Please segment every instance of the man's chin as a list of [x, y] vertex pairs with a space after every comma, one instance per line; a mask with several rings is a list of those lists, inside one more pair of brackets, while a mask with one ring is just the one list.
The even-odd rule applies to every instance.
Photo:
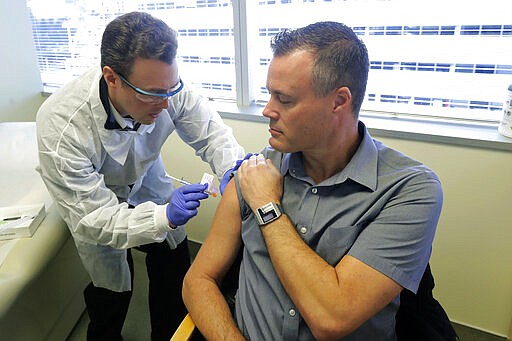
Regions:
[[291, 148], [287, 148], [289, 147], [282, 143], [279, 143], [276, 139], [271, 137], [270, 139], [269, 137], [269, 145], [274, 149], [278, 151], [283, 153], [287, 153], [292, 151]]
[[139, 122], [143, 125], [150, 125], [156, 121], [158, 117], [158, 115], [150, 115], [146, 117], [144, 117], [144, 120], [142, 120]]
[[157, 120], [159, 116], [159, 112], [158, 114], [153, 114], [149, 115], [148, 121], [150, 122], [145, 124], [151, 124]]

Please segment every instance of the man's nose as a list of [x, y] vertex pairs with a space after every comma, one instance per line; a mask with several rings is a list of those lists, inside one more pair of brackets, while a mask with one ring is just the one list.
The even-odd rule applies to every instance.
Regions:
[[274, 118], [275, 120], [275, 117], [277, 114], [273, 108], [271, 101], [270, 99], [265, 106], [262, 112], [262, 115], [269, 118]]

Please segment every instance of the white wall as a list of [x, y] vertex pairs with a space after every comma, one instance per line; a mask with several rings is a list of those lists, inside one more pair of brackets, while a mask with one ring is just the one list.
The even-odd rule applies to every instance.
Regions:
[[[435, 295], [445, 308], [453, 321], [503, 336], [507, 336], [512, 315], [512, 225], [511, 221], [512, 201], [512, 157], [510, 152], [438, 144], [387, 138], [378, 138], [383, 142], [428, 165], [440, 176], [444, 191], [444, 204], [434, 244], [431, 263], [436, 282]], [[212, 172], [198, 157], [193, 157], [193, 151], [174, 135], [166, 144], [163, 154], [166, 167], [171, 174], [193, 181], [199, 181], [203, 172]], [[258, 152], [269, 142], [266, 124], [233, 120], [225, 120], [232, 127], [239, 142], [247, 151]], [[201, 204], [200, 213], [188, 225], [189, 239], [201, 242], [205, 238], [219, 198], [211, 198]]]
[[[445, 307], [452, 320], [500, 335], [507, 335], [512, 317], [512, 225], [511, 221], [512, 201], [512, 154], [508, 152], [385, 138], [382, 141], [429, 165], [440, 177], [444, 187], [445, 201], [435, 241], [431, 264], [436, 280], [436, 296]], [[27, 13], [24, 1], [2, 1], [0, 3], [0, 28], [3, 33], [0, 37], [0, 122], [11, 121], [33, 121], [38, 107], [43, 100], [39, 93], [41, 86]], [[212, 172], [193, 153], [191, 149], [174, 136], [166, 143], [163, 151], [165, 164], [170, 174], [198, 182], [203, 172]], [[259, 151], [267, 144], [268, 136], [266, 124], [233, 120], [225, 120], [233, 128], [238, 141], [249, 151]], [[219, 198], [211, 198], [201, 205], [200, 214], [188, 225], [189, 239], [199, 241], [204, 241]]]
[[0, 5], [0, 47], [0, 122], [15, 121], [35, 121], [35, 112], [44, 99], [41, 95], [42, 85], [36, 59], [35, 48], [33, 43], [31, 27], [25, 1], [15, 1], [1, 0]]

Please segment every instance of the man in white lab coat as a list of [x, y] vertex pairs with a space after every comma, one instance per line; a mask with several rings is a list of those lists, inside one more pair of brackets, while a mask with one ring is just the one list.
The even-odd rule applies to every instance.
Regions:
[[103, 35], [101, 46], [101, 67], [93, 68], [49, 97], [36, 114], [40, 164], [39, 171], [63, 218], [69, 227], [82, 261], [92, 280], [84, 292], [90, 323], [88, 329], [88, 340], [122, 340], [121, 332], [130, 300], [133, 281], [133, 264], [130, 249], [135, 247], [146, 253], [146, 263], [149, 280], [149, 302], [153, 340], [168, 340], [185, 313], [181, 295], [182, 280], [190, 264], [184, 223], [197, 214], [200, 200], [207, 198], [206, 185], [192, 184], [175, 189], [164, 168], [160, 151], [168, 136], [176, 130], [183, 141], [190, 145], [220, 179], [224, 179], [221, 188], [226, 185], [231, 166], [245, 154], [218, 114], [207, 106], [207, 100], [195, 93], [180, 78], [176, 61], [177, 42], [176, 33], [162, 21], [145, 13], [133, 12], [119, 17], [108, 24]]

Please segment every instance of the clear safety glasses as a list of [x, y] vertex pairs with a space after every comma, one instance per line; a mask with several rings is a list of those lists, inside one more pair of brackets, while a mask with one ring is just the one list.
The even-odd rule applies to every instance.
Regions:
[[159, 93], [146, 91], [139, 88], [130, 83], [126, 78], [119, 73], [117, 74], [123, 82], [136, 92], [136, 98], [145, 103], [152, 104], [158, 104], [181, 91], [185, 85], [180, 78], [178, 82], [169, 92], [165, 93]]

